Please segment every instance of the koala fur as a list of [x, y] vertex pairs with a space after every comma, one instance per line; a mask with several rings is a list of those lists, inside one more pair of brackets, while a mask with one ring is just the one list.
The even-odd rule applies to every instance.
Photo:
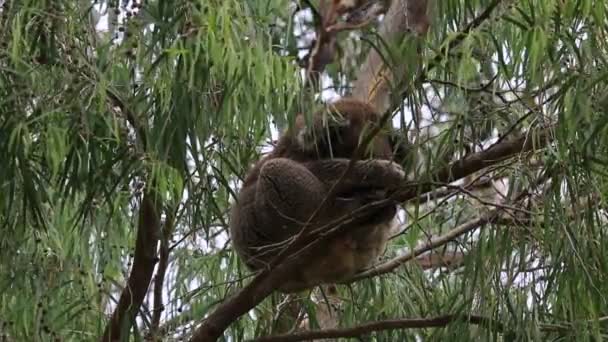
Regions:
[[[252, 271], [264, 268], [301, 228], [306, 223], [346, 168], [361, 138], [374, 125], [379, 123], [380, 115], [368, 104], [350, 99], [342, 99], [329, 106], [329, 112], [334, 118], [328, 118], [325, 110], [315, 113], [308, 128], [303, 117], [298, 115], [293, 130], [288, 130], [282, 135], [273, 151], [256, 163], [245, 178], [243, 186], [231, 211], [230, 230], [234, 248], [240, 257]], [[372, 214], [368, 220], [355, 227], [349, 227], [344, 235], [329, 241], [312, 256], [298, 264], [292, 275], [278, 290], [284, 292], [295, 292], [322, 284], [340, 282], [373, 265], [379, 256], [384, 252], [389, 235], [394, 225], [397, 206], [389, 205]], [[365, 157], [355, 162], [354, 166], [340, 184], [334, 197], [329, 199], [311, 224], [314, 229], [347, 214], [371, 201], [383, 198], [387, 189], [397, 186], [406, 177], [400, 166], [392, 161], [392, 149], [388, 133], [381, 130], [370, 143]]]

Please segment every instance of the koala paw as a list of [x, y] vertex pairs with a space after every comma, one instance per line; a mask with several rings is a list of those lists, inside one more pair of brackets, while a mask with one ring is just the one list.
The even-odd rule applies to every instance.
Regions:
[[406, 178], [406, 174], [402, 167], [397, 163], [391, 160], [375, 160], [375, 162], [379, 164], [388, 171], [391, 175], [395, 175], [396, 176], [400, 179], [404, 179]]

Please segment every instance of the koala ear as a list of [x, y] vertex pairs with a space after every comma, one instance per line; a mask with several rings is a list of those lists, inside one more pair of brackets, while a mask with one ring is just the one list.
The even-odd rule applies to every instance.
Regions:
[[294, 130], [295, 134], [294, 140], [300, 149], [304, 151], [309, 151], [313, 150], [315, 146], [315, 142], [313, 130], [310, 128], [314, 126], [313, 122], [306, 123], [306, 119], [302, 113], [298, 113], [295, 120]]

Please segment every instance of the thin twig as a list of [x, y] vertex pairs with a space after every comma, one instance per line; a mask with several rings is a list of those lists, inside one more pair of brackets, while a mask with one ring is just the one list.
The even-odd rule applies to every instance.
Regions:
[[479, 217], [463, 224], [438, 237], [432, 239], [427, 243], [417, 247], [409, 252], [378, 265], [373, 268], [358, 274], [347, 281], [348, 283], [359, 280], [391, 272], [395, 269], [407, 262], [419, 256], [451, 241], [462, 235], [472, 231], [483, 225], [491, 222], [497, 218], [499, 213], [499, 209], [493, 209], [483, 214]]
[[165, 221], [160, 242], [159, 258], [159, 262], [156, 274], [154, 278], [153, 299], [153, 310], [151, 324], [150, 335], [154, 338], [159, 338], [158, 330], [160, 326], [161, 315], [164, 310], [164, 304], [162, 298], [164, 281], [169, 262], [169, 256], [170, 252], [169, 245], [169, 240], [174, 228], [175, 218], [175, 211], [168, 215]]

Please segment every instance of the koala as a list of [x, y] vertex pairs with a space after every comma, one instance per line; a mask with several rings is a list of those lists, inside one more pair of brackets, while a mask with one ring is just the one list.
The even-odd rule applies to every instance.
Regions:
[[[309, 220], [348, 166], [360, 140], [370, 128], [378, 125], [381, 117], [370, 104], [348, 98], [339, 100], [314, 114], [308, 125], [301, 114], [297, 116], [293, 129], [287, 129], [280, 137], [273, 150], [253, 166], [246, 176], [230, 215], [230, 232], [234, 249], [247, 266], [252, 271], [263, 269], [287, 245]], [[397, 203], [379, 209], [362, 222], [353, 227], [349, 227], [343, 235], [329, 241], [312, 256], [298, 263], [291, 275], [277, 290], [285, 293], [296, 292], [319, 285], [340, 282], [373, 265], [384, 251], [390, 234], [396, 222]], [[404, 180], [405, 174], [399, 165], [391, 161], [393, 156], [390, 134], [384, 128], [371, 140], [363, 157], [359, 159], [334, 191], [335, 196], [328, 198], [307, 229], [315, 229], [343, 216], [372, 201], [386, 197], [386, 192]]]

